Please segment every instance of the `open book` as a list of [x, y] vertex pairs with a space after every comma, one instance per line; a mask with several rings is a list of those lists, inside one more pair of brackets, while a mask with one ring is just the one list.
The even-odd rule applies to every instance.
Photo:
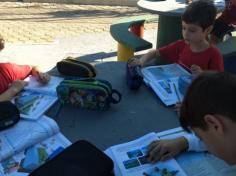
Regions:
[[38, 119], [41, 116], [57, 101], [56, 88], [59, 83], [63, 80], [63, 78], [52, 76], [51, 75], [51, 79], [49, 83], [45, 85], [41, 85], [36, 79], [35, 77], [31, 76], [30, 76], [24, 80], [28, 82], [28, 84], [21, 93], [14, 98], [14, 102], [20, 111], [21, 115], [22, 118], [34, 120]]
[[185, 132], [180, 127], [158, 133], [150, 133], [142, 137], [132, 141], [126, 143], [113, 146], [107, 149], [105, 153], [113, 159], [115, 167], [114, 170], [116, 176], [127, 176], [131, 175], [140, 176], [146, 175], [153, 176], [165, 176], [159, 172], [165, 172], [169, 176], [224, 176], [224, 171], [230, 168], [225, 162], [206, 152], [186, 152], [182, 154], [177, 157], [164, 162], [158, 162], [155, 164], [150, 164], [146, 162], [144, 158], [146, 151], [146, 146], [152, 141], [158, 139], [169, 139], [178, 137], [182, 136], [187, 133]]
[[167, 161], [163, 162], [159, 162], [155, 164], [151, 164], [147, 161], [146, 157], [148, 149], [148, 145], [154, 140], [158, 140], [156, 133], [149, 133], [149, 134], [130, 142], [124, 144], [120, 144], [115, 146], [110, 147], [105, 153], [107, 153], [113, 160], [115, 164], [115, 172], [116, 176], [137, 176], [162, 175], [160, 174], [165, 173], [171, 176], [186, 176], [185, 172], [182, 169], [174, 159], [171, 159]]
[[178, 64], [169, 64], [167, 65], [151, 66], [141, 69], [144, 78], [144, 82], [153, 89], [153, 90], [158, 96], [165, 105], [170, 106], [168, 105], [173, 105], [180, 101], [182, 101], [183, 97], [184, 96], [182, 91], [180, 91], [179, 80], [180, 77], [191, 77], [191, 75], [188, 71]]
[[4, 131], [0, 132], [0, 176], [7, 175], [17, 176], [18, 175], [27, 175], [39, 166], [44, 163], [47, 159], [52, 157], [65, 148], [71, 144], [60, 132], [58, 127], [55, 121], [45, 116], [43, 116], [36, 121], [32, 121], [22, 120], [15, 125], [11, 128]]

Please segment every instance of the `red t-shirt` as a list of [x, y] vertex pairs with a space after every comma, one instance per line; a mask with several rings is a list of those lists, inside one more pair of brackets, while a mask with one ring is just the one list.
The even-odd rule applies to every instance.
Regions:
[[223, 58], [219, 50], [215, 47], [211, 45], [209, 48], [204, 51], [196, 53], [191, 50], [188, 44], [186, 44], [184, 40], [179, 40], [159, 49], [160, 56], [170, 61], [185, 65], [189, 68], [194, 64], [199, 66], [204, 70], [211, 70], [222, 71], [224, 70], [223, 59]]
[[26, 78], [31, 72], [31, 67], [27, 65], [20, 65], [9, 63], [0, 63], [0, 94], [4, 92], [8, 89], [9, 84], [16, 80], [22, 80]]
[[225, 0], [225, 8], [221, 15], [219, 16], [217, 20], [220, 21], [221, 21], [227, 24], [232, 24], [236, 25], [236, 6], [231, 3], [230, 0]]

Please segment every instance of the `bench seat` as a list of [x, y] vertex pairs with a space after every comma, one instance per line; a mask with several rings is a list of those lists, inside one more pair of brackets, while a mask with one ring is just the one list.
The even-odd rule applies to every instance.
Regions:
[[143, 39], [139, 36], [129, 30], [130, 28], [134, 26], [141, 27], [146, 23], [154, 21], [158, 20], [157, 19], [157, 17], [152, 15], [145, 15], [141, 16], [131, 17], [117, 21], [110, 26], [110, 32], [112, 36], [118, 43], [118, 51], [117, 53], [119, 62], [120, 61], [126, 61], [130, 58], [134, 56], [134, 52], [140, 51], [152, 48], [152, 43], [149, 42]]

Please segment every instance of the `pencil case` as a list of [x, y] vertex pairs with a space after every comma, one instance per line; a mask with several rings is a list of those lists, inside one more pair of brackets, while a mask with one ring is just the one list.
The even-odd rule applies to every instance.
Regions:
[[0, 131], [10, 127], [17, 123], [20, 119], [20, 113], [16, 105], [15, 106], [12, 102], [8, 101], [3, 101], [1, 102], [0, 103]]
[[127, 61], [126, 68], [126, 80], [127, 84], [130, 89], [135, 90], [139, 89], [142, 84], [143, 80], [143, 78], [140, 71], [141, 68], [139, 66], [131, 67], [128, 66], [128, 62]]
[[112, 88], [112, 86], [108, 81], [104, 80], [100, 80], [92, 78], [89, 78], [85, 79], [76, 79], [78, 80], [69, 79], [62, 81], [57, 88], [57, 93], [59, 100], [62, 104], [70, 104], [76, 107], [81, 108], [100, 110], [105, 110], [109, 109], [111, 103], [112, 104], [116, 104], [120, 102], [122, 97], [120, 93], [116, 90]]
[[94, 67], [90, 64], [86, 62], [82, 61], [80, 61], [72, 57], [66, 57], [68, 58], [61, 60], [63, 61], [57, 62], [57, 69], [61, 74], [66, 76], [81, 77], [85, 78], [89, 77], [89, 78], [97, 76], [96, 75], [96, 71]]

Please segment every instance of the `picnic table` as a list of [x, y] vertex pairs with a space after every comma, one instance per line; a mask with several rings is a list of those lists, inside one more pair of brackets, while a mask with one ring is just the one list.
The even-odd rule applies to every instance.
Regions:
[[115, 105], [112, 105], [108, 111], [100, 111], [80, 109], [70, 106], [63, 106], [59, 114], [55, 118], [63, 134], [70, 140], [74, 142], [80, 139], [85, 139], [91, 142], [103, 150], [113, 145], [130, 141], [150, 132], [158, 132], [169, 129], [174, 128], [179, 126], [177, 115], [173, 107], [165, 107], [153, 91], [144, 85], [139, 90], [135, 91], [130, 90], [126, 84], [125, 71], [126, 62], [114, 62], [105, 62], [97, 63], [95, 66], [98, 72], [98, 78], [108, 80], [112, 85], [116, 89], [122, 94], [122, 98], [121, 102]]

